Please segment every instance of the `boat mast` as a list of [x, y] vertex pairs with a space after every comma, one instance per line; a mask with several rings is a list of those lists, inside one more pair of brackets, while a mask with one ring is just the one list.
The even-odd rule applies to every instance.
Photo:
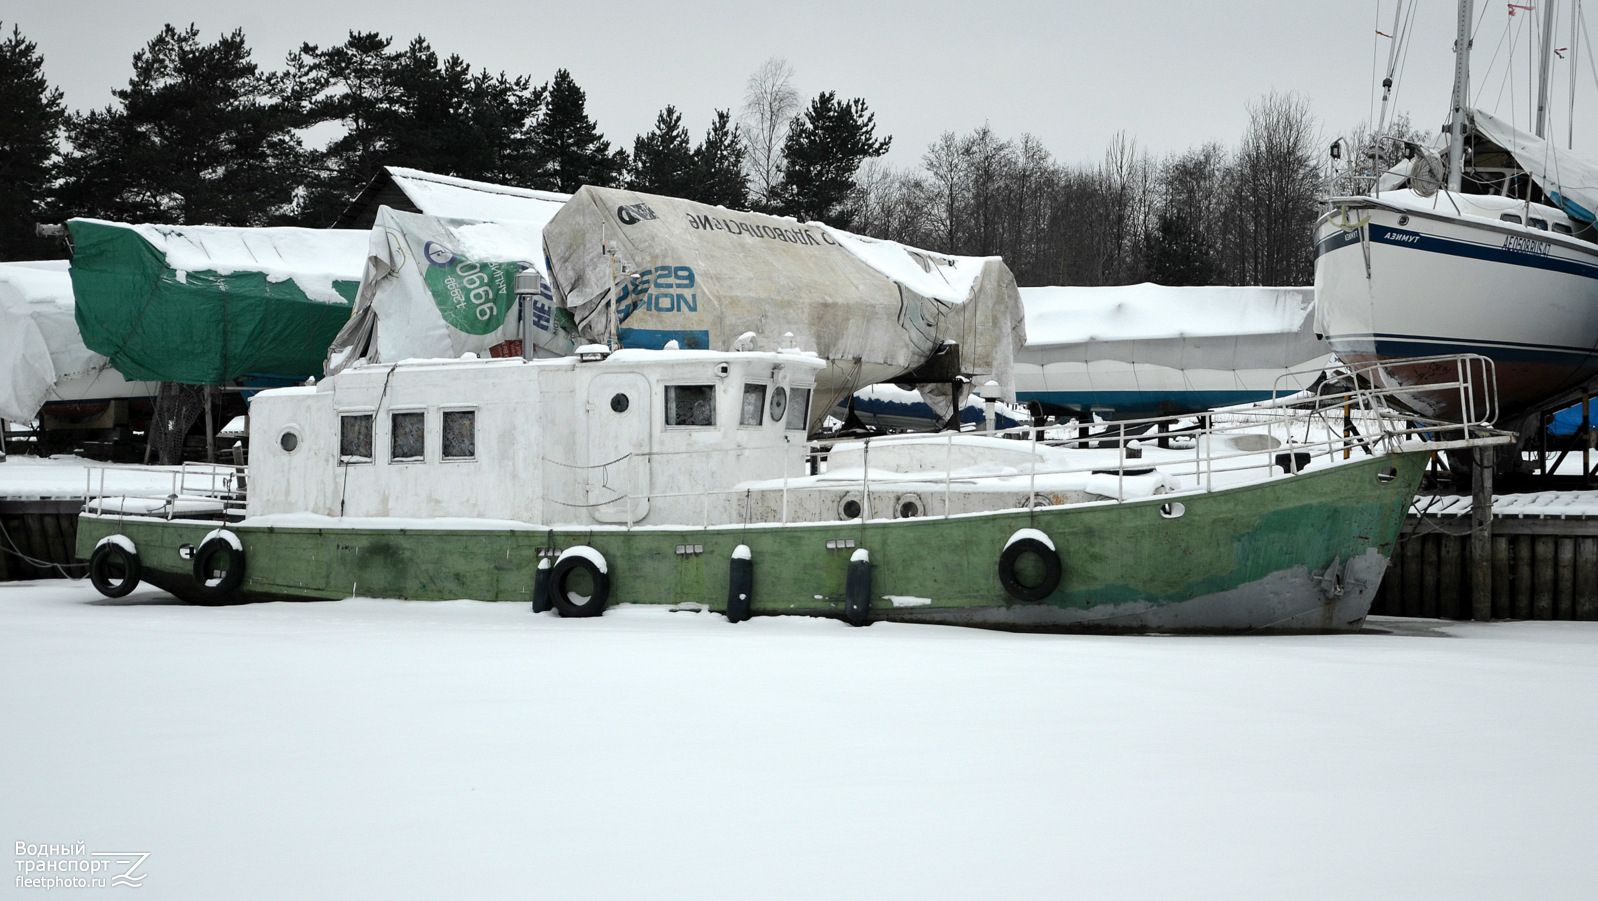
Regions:
[[1464, 122], [1468, 91], [1470, 41], [1473, 0], [1459, 0], [1458, 27], [1455, 48], [1456, 62], [1450, 128], [1448, 191], [1459, 192], [1462, 185], [1462, 165], [1464, 142]]
[[1539, 88], [1535, 127], [1536, 137], [1545, 139], [1552, 68], [1554, 24], [1557, 5], [1557, 0], [1542, 0], [1543, 30], [1539, 74]]

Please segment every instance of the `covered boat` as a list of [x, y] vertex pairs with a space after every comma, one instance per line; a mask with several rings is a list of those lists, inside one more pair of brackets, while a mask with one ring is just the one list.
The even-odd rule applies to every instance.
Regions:
[[349, 317], [370, 232], [289, 228], [242, 228], [129, 224], [77, 218], [67, 223], [74, 249], [71, 274], [77, 322], [84, 343], [129, 379], [215, 385], [256, 373], [299, 379], [323, 374], [323, 360], [330, 342]]
[[1314, 332], [1315, 291], [1311, 288], [1237, 286], [1175, 287], [1145, 284], [1113, 287], [1044, 287], [1019, 289], [1027, 324], [1027, 341], [1016, 357], [1016, 391], [1019, 402], [1035, 402], [1051, 413], [1118, 418], [1190, 414], [1219, 407], [1254, 402], [1303, 389], [1331, 361], [1330, 350]]
[[1025, 342], [1025, 323], [1013, 276], [999, 257], [954, 257], [851, 234], [823, 225], [622, 190], [582, 187], [543, 230], [555, 301], [570, 311], [582, 340], [628, 348], [761, 349], [798, 348], [816, 353], [828, 364], [818, 378], [811, 428], [837, 403], [863, 386], [881, 382], [914, 383], [942, 418], [950, 415], [952, 386], [996, 380], [1007, 400], [1013, 400], [1014, 353]]

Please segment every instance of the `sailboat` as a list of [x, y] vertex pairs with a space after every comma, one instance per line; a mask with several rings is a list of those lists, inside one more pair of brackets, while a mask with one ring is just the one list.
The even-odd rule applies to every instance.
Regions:
[[[1485, 357], [1483, 376], [1496, 376], [1498, 402], [1458, 392], [1412, 391], [1404, 400], [1419, 413], [1510, 424], [1573, 398], [1598, 372], [1598, 244], [1593, 222], [1598, 205], [1598, 166], [1554, 145], [1546, 133], [1554, 0], [1544, 0], [1540, 103], [1533, 133], [1468, 104], [1472, 1], [1459, 3], [1455, 74], [1445, 158], [1433, 149], [1406, 142], [1403, 161], [1379, 177], [1365, 194], [1332, 197], [1316, 228], [1316, 329], [1345, 363], [1366, 364], [1432, 355], [1472, 353]], [[1420, 385], [1440, 374], [1434, 370], [1450, 363], [1382, 366], [1378, 371], [1396, 386]]]

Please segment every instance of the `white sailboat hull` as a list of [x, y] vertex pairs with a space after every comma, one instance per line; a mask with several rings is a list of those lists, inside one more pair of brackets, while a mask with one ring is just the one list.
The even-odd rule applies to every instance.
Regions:
[[[1439, 193], [1430, 199], [1401, 190], [1378, 198], [1336, 198], [1333, 211], [1317, 225], [1315, 281], [1317, 303], [1316, 330], [1345, 362], [1353, 364], [1429, 355], [1473, 353], [1491, 358], [1497, 373], [1497, 417], [1502, 421], [1541, 406], [1598, 375], [1598, 247], [1571, 237], [1488, 217], [1498, 205], [1520, 210], [1524, 205], [1507, 199]], [[1415, 394], [1409, 400], [1422, 414], [1458, 416], [1466, 404], [1484, 404], [1485, 398], [1465, 399], [1458, 392]], [[1388, 374], [1400, 384], [1416, 384], [1436, 375], [1418, 367], [1394, 367]], [[1456, 214], [1455, 206], [1478, 213]]]

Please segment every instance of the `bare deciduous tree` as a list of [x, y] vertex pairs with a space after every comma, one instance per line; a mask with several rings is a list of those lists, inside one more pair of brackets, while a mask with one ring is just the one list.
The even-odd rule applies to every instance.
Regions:
[[781, 178], [782, 151], [790, 122], [800, 109], [800, 97], [793, 85], [794, 69], [785, 59], [774, 57], [768, 59], [747, 79], [744, 103], [740, 117], [749, 152], [746, 158], [752, 197], [760, 206], [770, 207], [774, 201], [774, 191]]

